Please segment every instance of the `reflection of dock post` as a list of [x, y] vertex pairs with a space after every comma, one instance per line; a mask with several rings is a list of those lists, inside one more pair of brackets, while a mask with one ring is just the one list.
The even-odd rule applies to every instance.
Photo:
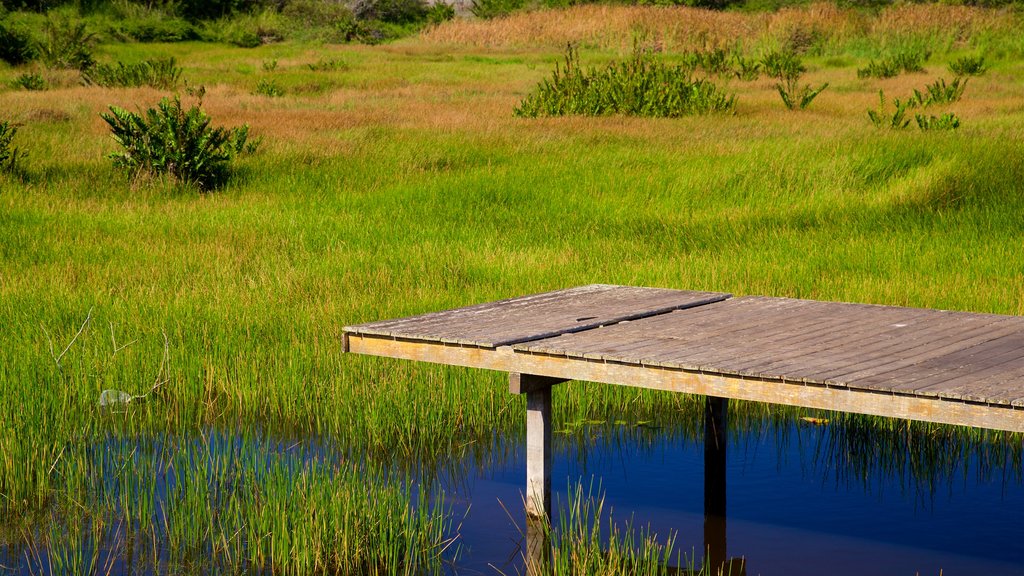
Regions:
[[705, 563], [711, 570], [711, 574], [717, 574], [727, 564], [726, 535], [726, 431], [728, 402], [727, 398], [707, 397], [705, 403], [704, 424], [704, 539]]
[[552, 403], [551, 386], [565, 380], [549, 377], [512, 373], [510, 377], [510, 393], [527, 395], [526, 449], [526, 492], [525, 496], [526, 518], [526, 553], [527, 575], [537, 575], [547, 572], [550, 561], [549, 523], [551, 516], [551, 479], [552, 457], [551, 439], [552, 429]]

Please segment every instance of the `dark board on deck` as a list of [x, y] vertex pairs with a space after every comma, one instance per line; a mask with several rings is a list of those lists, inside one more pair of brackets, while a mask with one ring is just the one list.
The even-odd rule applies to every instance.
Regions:
[[344, 328], [348, 333], [429, 340], [448, 343], [488, 347], [502, 346], [595, 328], [600, 326], [724, 300], [729, 294], [594, 284], [404, 318], [369, 323]]

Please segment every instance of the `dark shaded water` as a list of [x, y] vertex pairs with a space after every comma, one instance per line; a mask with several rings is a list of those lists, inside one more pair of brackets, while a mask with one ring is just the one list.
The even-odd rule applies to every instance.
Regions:
[[[730, 436], [727, 453], [727, 556], [746, 558], [747, 574], [769, 576], [842, 575], [1024, 575], [1024, 488], [1017, 472], [984, 465], [974, 456], [926, 475], [912, 473], [909, 461], [900, 466], [879, 463], [874, 468], [851, 464], [830, 451], [828, 427], [796, 424], [783, 428]], [[654, 440], [623, 435], [607, 445], [600, 442], [583, 451], [556, 450], [553, 485], [556, 511], [571, 482], [599, 482], [605, 495], [605, 510], [612, 508], [614, 518], [651, 526], [660, 534], [678, 531], [677, 550], [700, 553], [704, 539], [704, 443], [663, 437]], [[520, 555], [522, 516], [521, 490], [526, 472], [521, 446], [506, 462], [471, 476], [461, 489], [461, 508], [469, 509], [462, 524], [463, 548], [458, 574], [515, 573], [523, 569]]]

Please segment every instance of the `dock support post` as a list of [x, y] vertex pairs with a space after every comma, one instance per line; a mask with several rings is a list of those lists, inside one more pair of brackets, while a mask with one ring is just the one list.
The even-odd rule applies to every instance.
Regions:
[[716, 397], [707, 397], [705, 403], [704, 424], [704, 546], [706, 563], [711, 569], [711, 574], [717, 574], [727, 562], [726, 533], [726, 434], [728, 399]]
[[510, 375], [510, 393], [527, 395], [526, 446], [527, 450], [525, 507], [526, 511], [526, 560], [527, 574], [532, 576], [545, 573], [550, 563], [550, 543], [549, 539], [551, 511], [551, 479], [552, 457], [551, 445], [552, 423], [552, 386], [566, 380], [549, 377], [514, 373]]

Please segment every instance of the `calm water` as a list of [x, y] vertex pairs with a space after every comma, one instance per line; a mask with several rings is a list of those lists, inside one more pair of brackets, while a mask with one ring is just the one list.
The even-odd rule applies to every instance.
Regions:
[[[829, 434], [826, 426], [796, 425], [730, 438], [727, 453], [727, 550], [729, 557], [745, 557], [749, 576], [863, 575], [1024, 575], [1024, 488], [1015, 472], [996, 468], [979, 475], [977, 460], [963, 462], [927, 478], [914, 478], [908, 462], [865, 470], [840, 463], [824, 448]], [[678, 531], [677, 548], [687, 552], [703, 543], [704, 444], [690, 440], [628, 438], [628, 434], [605, 446], [601, 443], [584, 450], [556, 450], [553, 485], [556, 510], [569, 482], [599, 480], [605, 495], [605, 511], [613, 507], [615, 519], [633, 518], [635, 524], [650, 525], [661, 534]], [[504, 463], [472, 475], [460, 489], [463, 548], [458, 574], [511, 574], [521, 570], [519, 547], [523, 541], [515, 524], [522, 526], [521, 488], [526, 474], [521, 446]], [[515, 525], [504, 509], [513, 512]]]
[[[947, 447], [917, 452], [913, 458], [896, 450], [865, 451], [863, 444], [838, 441], [837, 428], [799, 423], [764, 427], [754, 432], [730, 432], [726, 454], [727, 556], [745, 558], [748, 575], [780, 576], [821, 575], [987, 576], [1024, 575], [1024, 486], [1019, 469], [1006, 469], [973, 456], [960, 461], [942, 457], [954, 452]], [[570, 484], [594, 485], [594, 493], [605, 495], [605, 510], [622, 522], [631, 517], [635, 525], [649, 525], [659, 534], [677, 533], [677, 551], [700, 554], [704, 540], [704, 443], [677, 432], [599, 425], [586, 431], [585, 437], [556, 435], [553, 485], [556, 511]], [[460, 527], [461, 554], [450, 572], [457, 574], [521, 574], [522, 489], [525, 475], [524, 446], [512, 441], [496, 454], [447, 465], [439, 483]], [[22, 547], [0, 548], [0, 574], [29, 574]], [[244, 453], [251, 449], [232, 436], [213, 435], [214, 450]], [[304, 458], [332, 459], [333, 450], [308, 443]]]

